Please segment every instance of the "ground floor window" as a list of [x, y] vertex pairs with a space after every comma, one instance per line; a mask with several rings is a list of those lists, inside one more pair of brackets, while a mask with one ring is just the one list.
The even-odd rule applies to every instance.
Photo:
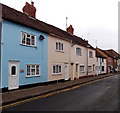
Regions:
[[85, 66], [84, 65], [80, 65], [80, 72], [84, 72], [85, 70]]
[[88, 66], [88, 72], [92, 72], [92, 66]]
[[53, 68], [53, 74], [61, 74], [62, 72], [62, 66], [60, 65], [54, 65]]
[[33, 65], [27, 65], [27, 72], [26, 70], [27, 74], [27, 77], [34, 76], [39, 76], [40, 74], [40, 65], [36, 65], [32, 64]]

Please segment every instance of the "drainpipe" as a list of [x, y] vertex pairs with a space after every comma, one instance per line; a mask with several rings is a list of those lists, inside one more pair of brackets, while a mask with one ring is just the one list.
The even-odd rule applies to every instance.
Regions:
[[89, 56], [88, 52], [88, 48], [91, 46], [87, 45], [86, 48], [86, 76], [88, 76], [88, 62], [89, 64], [88, 59], [88, 54]]

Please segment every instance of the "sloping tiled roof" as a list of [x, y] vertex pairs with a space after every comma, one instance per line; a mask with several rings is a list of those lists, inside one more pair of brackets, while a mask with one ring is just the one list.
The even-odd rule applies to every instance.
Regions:
[[120, 58], [120, 56], [117, 52], [112, 49], [108, 49], [110, 50], [104, 50], [109, 54], [114, 58], [116, 59]]
[[98, 51], [97, 50], [96, 48], [96, 57], [107, 58]]
[[54, 26], [41, 21], [35, 18], [33, 18], [29, 16], [28, 15], [16, 10], [5, 5], [1, 4], [0, 5], [2, 5], [2, 18], [18, 23], [22, 25], [23, 25], [33, 28], [37, 30], [39, 30], [46, 33], [50, 34], [54, 34], [55, 35], [71, 41], [72, 41], [72, 43], [78, 44], [85, 47], [90, 46], [89, 48], [94, 49], [93, 47], [81, 38], [66, 32], [67, 31], [64, 31]]

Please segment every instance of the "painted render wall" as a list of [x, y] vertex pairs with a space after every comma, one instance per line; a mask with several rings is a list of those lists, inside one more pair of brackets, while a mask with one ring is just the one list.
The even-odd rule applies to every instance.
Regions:
[[[71, 75], [72, 79], [79, 78], [81, 76], [85, 76], [86, 74], [86, 72], [80, 72], [79, 66], [82, 65], [84, 65], [85, 66], [85, 70], [86, 68], [86, 48], [83, 47], [79, 45], [73, 45], [71, 48], [71, 61], [73, 64], [71, 67], [71, 71], [72, 75], [71, 73], [72, 77]], [[76, 49], [77, 47], [81, 48], [81, 55], [77, 55], [76, 53]]]
[[[19, 85], [24, 85], [31, 84], [35, 83], [46, 82], [48, 78], [48, 42], [48, 35], [42, 32], [35, 30], [34, 29], [23, 26], [10, 21], [3, 20], [2, 25], [2, 82], [2, 88], [7, 87], [8, 87], [8, 80], [9, 70], [8, 68], [9, 60], [14, 60], [19, 61]], [[34, 47], [24, 46], [20, 44], [21, 42], [21, 31], [35, 35], [36, 35], [36, 45], [38, 46]], [[42, 74], [38, 77], [26, 77], [26, 64], [40, 64], [41, 69], [40, 70], [40, 74]], [[41, 41], [40, 42], [39, 37], [40, 35], [44, 35], [45, 39]], [[23, 74], [22, 72], [21, 74], [20, 70], [24, 70]]]
[[[98, 57], [96, 59], [96, 75], [102, 74], [106, 73], [106, 59], [104, 57], [104, 62], [102, 62], [102, 58]], [[104, 71], [102, 71], [102, 66], [104, 66]], [[97, 61], [97, 59], [98, 59], [98, 60]]]
[[[48, 71], [48, 81], [51, 81], [63, 79], [65, 78], [64, 75], [64, 67], [65, 63], [69, 63], [70, 55], [69, 56], [70, 50], [70, 46], [69, 42], [62, 39], [58, 38], [54, 36], [49, 35], [48, 38], [48, 48], [49, 46], [48, 51], [48, 68], [49, 66]], [[52, 69], [53, 65], [57, 65], [58, 64], [62, 66], [62, 74], [53, 74]], [[64, 52], [62, 52], [56, 51], [56, 42], [62, 42], [64, 45]]]
[[[92, 71], [87, 73], [89, 74], [87, 75], [95, 75], [95, 70], [96, 58], [96, 54], [95, 50], [91, 49], [88, 49], [88, 66], [92, 66]], [[89, 51], [92, 51], [93, 55], [93, 57], [91, 59], [89, 56]]]
[[[76, 78], [83, 77], [81, 76], [86, 76], [87, 72], [86, 74], [87, 65], [86, 62], [87, 64], [86, 58], [87, 52], [92, 51], [93, 53], [93, 58], [89, 58], [89, 53], [88, 56], [88, 67], [90, 64], [93, 68], [93, 64], [95, 65], [96, 62], [95, 63], [96, 58], [95, 60], [95, 50], [85, 48], [85, 47], [75, 44], [75, 45], [73, 44], [69, 41], [67, 41], [63, 39], [58, 38], [54, 36], [49, 35], [48, 38], [48, 65], [49, 67], [48, 72], [48, 76], [49, 74], [48, 79], [49, 81], [62, 79], [66, 78], [64, 76], [65, 69], [64, 71], [64, 64], [67, 63], [69, 64], [69, 78], [70, 76], [71, 80], [74, 80]], [[60, 75], [53, 75], [52, 72], [52, 66], [55, 64], [61, 64], [62, 66], [62, 74]], [[60, 52], [56, 51], [56, 43], [57, 41], [62, 42], [64, 45], [64, 52]], [[76, 47], [77, 47], [81, 48], [82, 52], [82, 56], [76, 55]], [[84, 65], [85, 66], [85, 70], [84, 72], [80, 72], [79, 67], [80, 65]], [[94, 65], [94, 71], [92, 68], [92, 72], [89, 72], [88, 75], [95, 75], [95, 67]], [[76, 64], [78, 68], [78, 72], [76, 74]]]

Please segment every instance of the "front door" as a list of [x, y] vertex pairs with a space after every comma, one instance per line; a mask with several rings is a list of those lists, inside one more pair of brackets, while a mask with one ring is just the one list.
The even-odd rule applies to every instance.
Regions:
[[69, 78], [69, 64], [65, 64], [65, 80], [68, 80]]
[[8, 82], [8, 90], [17, 89], [19, 86], [19, 62], [15, 61], [10, 61], [9, 64], [9, 75], [8, 79], [9, 77]]

